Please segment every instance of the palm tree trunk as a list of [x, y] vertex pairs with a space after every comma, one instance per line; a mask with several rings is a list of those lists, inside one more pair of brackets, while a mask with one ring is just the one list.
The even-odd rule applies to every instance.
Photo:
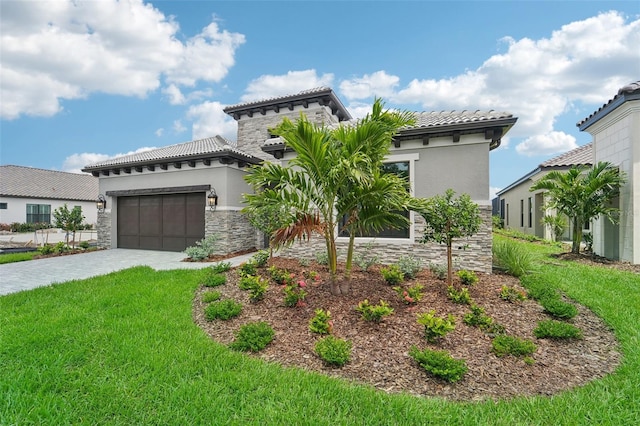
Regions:
[[579, 254], [580, 252], [580, 246], [582, 238], [582, 224], [578, 217], [574, 217], [573, 222], [574, 229], [573, 230], [572, 253]]
[[346, 262], [345, 267], [345, 278], [348, 282], [349, 281], [351, 277], [352, 264], [353, 260], [353, 253], [354, 249], [355, 235], [352, 233], [350, 233], [349, 240]]

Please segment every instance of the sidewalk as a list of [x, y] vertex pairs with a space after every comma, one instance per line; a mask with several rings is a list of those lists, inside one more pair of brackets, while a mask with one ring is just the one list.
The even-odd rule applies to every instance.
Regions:
[[[215, 264], [211, 262], [181, 262], [185, 257], [185, 253], [142, 250], [118, 249], [109, 249], [71, 255], [4, 264], [0, 265], [0, 295], [8, 294], [72, 280], [89, 278], [136, 266], [146, 265], [156, 270], [183, 269], [193, 269], [209, 267]], [[235, 266], [251, 258], [253, 253], [224, 260]]]

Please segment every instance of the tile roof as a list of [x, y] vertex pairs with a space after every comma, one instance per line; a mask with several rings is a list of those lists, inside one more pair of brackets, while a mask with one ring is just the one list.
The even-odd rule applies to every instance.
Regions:
[[236, 148], [234, 143], [229, 141], [222, 136], [216, 135], [216, 136], [197, 140], [189, 142], [177, 144], [137, 153], [114, 158], [86, 166], [84, 170], [89, 170], [116, 166], [122, 166], [153, 162], [170, 161], [188, 157], [205, 156], [209, 154], [224, 153], [230, 153], [250, 159], [252, 156]]
[[483, 111], [478, 110], [474, 111], [456, 111], [424, 112], [415, 113], [416, 120], [416, 124], [409, 128], [421, 128], [452, 125], [457, 124], [486, 122], [489, 121], [513, 117], [512, 113], [493, 111], [495, 110]]
[[98, 179], [88, 174], [80, 174], [11, 165], [2, 165], [0, 169], [0, 196], [38, 198], [83, 201], [94, 201], [98, 195]]
[[580, 129], [581, 131], [584, 130], [592, 124], [596, 122], [601, 118], [607, 115], [610, 111], [614, 109], [626, 100], [631, 100], [640, 99], [640, 80], [626, 85], [619, 89], [617, 94], [600, 108], [576, 124]]
[[556, 167], [580, 165], [591, 165], [593, 160], [592, 153], [593, 142], [589, 143], [572, 150], [550, 159], [540, 164], [541, 168], [550, 167]]
[[332, 91], [332, 89], [328, 87], [324, 86], [317, 87], [302, 91], [295, 94], [290, 94], [277, 97], [255, 100], [228, 106], [224, 108], [224, 112], [231, 110], [248, 107], [261, 104], [275, 103], [289, 99], [294, 97], [310, 95], [319, 94]]

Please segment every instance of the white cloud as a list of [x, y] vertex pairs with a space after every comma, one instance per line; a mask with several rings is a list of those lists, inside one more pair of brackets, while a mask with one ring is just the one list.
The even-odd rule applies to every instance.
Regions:
[[319, 77], [314, 69], [299, 71], [290, 71], [283, 75], [264, 75], [250, 82], [244, 94], [241, 98], [241, 102], [247, 102], [298, 93], [298, 92], [321, 86], [331, 86], [334, 78], [334, 74], [324, 74]]
[[76, 153], [66, 157], [63, 163], [62, 170], [67, 172], [76, 173], [82, 173], [81, 169], [91, 164], [107, 160], [113, 158], [147, 151], [155, 149], [157, 147], [143, 147], [136, 150], [125, 153], [120, 153], [112, 155], [97, 153]]
[[178, 39], [179, 25], [150, 4], [146, 4], [141, 0], [110, 0], [81, 2], [67, 0], [51, 2], [19, 1], [3, 2], [0, 23], [3, 29], [0, 35], [0, 53], [2, 60], [0, 71], [2, 105], [0, 115], [4, 119], [14, 119], [24, 114], [29, 115], [51, 116], [62, 110], [61, 100], [85, 98], [94, 92], [143, 97], [160, 87], [164, 79], [172, 85], [167, 88], [172, 103], [180, 100], [178, 85], [192, 86], [198, 81], [218, 82], [225, 77], [234, 60], [235, 51], [244, 41], [244, 35], [221, 30], [216, 22], [212, 22], [198, 34], [182, 42]]
[[[503, 37], [507, 52], [490, 57], [478, 68], [447, 79], [414, 79], [403, 87], [399, 87], [396, 79], [382, 71], [341, 82], [340, 86], [347, 100], [360, 100], [377, 95], [383, 90], [387, 91], [386, 100], [399, 104], [419, 104], [422, 108], [439, 110], [460, 109], [502, 110], [510, 112], [520, 118], [508, 135], [515, 138], [530, 138], [518, 151], [523, 154], [548, 152], [556, 149], [561, 150], [575, 145], [575, 141], [571, 141], [553, 134], [556, 119], [569, 110], [577, 108], [578, 103], [600, 105], [621, 87], [638, 78], [637, 71], [640, 60], [640, 18], [630, 21], [619, 12], [606, 12], [584, 20], [570, 23], [553, 32], [550, 37], [537, 40]], [[585, 114], [592, 112], [591, 107]]]
[[179, 88], [174, 84], [170, 84], [170, 85], [162, 89], [162, 93], [169, 97], [169, 103], [172, 105], [181, 105], [186, 103], [186, 99]]
[[154, 132], [157, 137], [161, 137], [164, 133], [164, 128], [160, 128], [158, 129]]
[[192, 129], [192, 136], [194, 140], [220, 135], [230, 140], [235, 140], [237, 135], [237, 123], [223, 111], [224, 106], [218, 102], [205, 102], [198, 105], [194, 105], [190, 107], [186, 117], [193, 120]]
[[549, 155], [561, 153], [577, 148], [578, 146], [574, 137], [563, 132], [553, 131], [544, 135], [538, 135], [528, 138], [516, 146], [516, 151], [520, 154], [527, 156], [534, 156]]
[[173, 129], [175, 133], [181, 133], [187, 130], [185, 126], [182, 124], [181, 120], [175, 120], [173, 124]]
[[499, 192], [502, 188], [490, 186], [490, 195], [489, 199], [492, 200], [496, 197], [497, 192]]

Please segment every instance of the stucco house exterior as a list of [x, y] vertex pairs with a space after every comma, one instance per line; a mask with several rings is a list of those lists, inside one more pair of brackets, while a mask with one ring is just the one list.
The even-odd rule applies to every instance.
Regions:
[[[314, 123], [334, 126], [353, 119], [331, 88], [321, 87], [286, 96], [229, 106], [223, 110], [237, 121], [238, 129], [236, 143], [217, 136], [122, 157], [90, 165], [84, 168], [100, 179], [100, 193], [106, 196], [107, 204], [105, 211], [99, 214], [98, 240], [102, 246], [113, 247], [147, 248], [163, 250], [181, 250], [207, 235], [218, 234], [221, 252], [228, 253], [263, 246], [264, 238], [252, 228], [240, 211], [243, 207], [242, 194], [252, 190], [242, 178], [250, 171], [248, 167], [266, 161], [286, 163], [296, 155], [284, 145], [283, 141], [268, 132], [286, 117], [295, 120], [303, 113]], [[502, 137], [518, 120], [510, 113], [492, 111], [416, 112], [417, 125], [402, 130], [392, 142], [391, 151], [387, 161], [396, 165], [408, 175], [414, 196], [429, 197], [453, 188], [457, 193], [467, 193], [481, 207], [484, 224], [480, 232], [468, 241], [468, 249], [460, 252], [461, 267], [487, 272], [491, 272], [491, 206], [489, 198], [489, 152], [499, 146]], [[424, 225], [422, 218], [411, 213], [411, 227], [399, 233], [385, 237], [359, 238], [356, 245], [371, 241], [372, 251], [378, 254], [383, 262], [396, 261], [402, 254], [410, 254], [430, 262], [441, 263], [445, 258], [445, 247], [420, 244]], [[286, 253], [311, 259], [323, 246], [319, 237], [309, 242], [294, 245]], [[215, 208], [207, 207], [207, 196], [213, 192], [217, 195]], [[337, 243], [346, 247], [346, 239]]]
[[[544, 190], [529, 191], [531, 187], [551, 171], [566, 171], [575, 166], [592, 166], [593, 143], [589, 143], [543, 162], [536, 168], [496, 193], [497, 202], [494, 214], [499, 215], [505, 228], [519, 231], [531, 235], [546, 239], [552, 239], [551, 229], [543, 225], [542, 220], [545, 214], [554, 214], [554, 212], [545, 210], [545, 201]], [[570, 221], [567, 221], [567, 226], [563, 235], [557, 237], [561, 239], [570, 239], [571, 234]]]
[[593, 249], [596, 254], [609, 258], [640, 264], [640, 80], [621, 87], [615, 96], [596, 111], [578, 123], [578, 128], [591, 134], [593, 138], [593, 164], [603, 161], [611, 163], [626, 174], [627, 181], [621, 188], [619, 197], [613, 200], [613, 205], [621, 210], [619, 223], [614, 225], [605, 219], [599, 218], [593, 223]]
[[12, 165], [2, 165], [0, 169], [0, 223], [8, 224], [15, 223], [54, 223], [53, 212], [67, 203], [69, 210], [76, 206], [80, 206], [85, 217], [85, 223], [96, 224], [97, 220], [96, 201], [98, 194], [98, 179], [90, 175], [49, 170]]

